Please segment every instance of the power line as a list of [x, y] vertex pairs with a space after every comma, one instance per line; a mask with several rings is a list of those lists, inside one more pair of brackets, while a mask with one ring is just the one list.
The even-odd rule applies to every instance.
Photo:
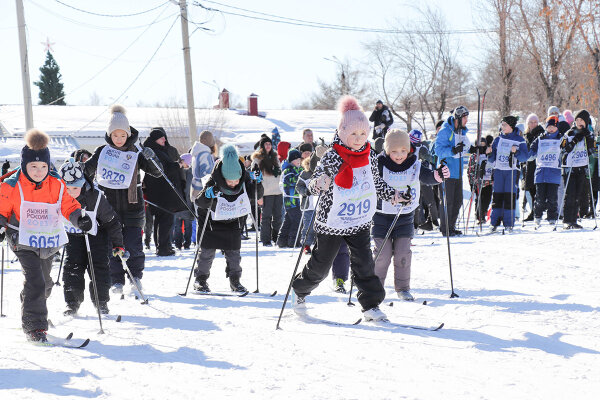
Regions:
[[92, 12], [75, 7], [64, 2], [59, 0], [54, 0], [58, 3], [62, 5], [80, 12], [92, 15], [106, 17], [116, 17], [114, 18], [128, 17], [140, 15], [153, 11], [167, 4], [171, 1], [167, 1], [153, 8], [139, 12], [130, 14], [105, 14]]
[[241, 11], [252, 14], [263, 15], [263, 17], [245, 14], [203, 6], [198, 0], [193, 4], [208, 11], [218, 12], [229, 15], [237, 16], [250, 19], [297, 26], [302, 26], [320, 29], [324, 29], [370, 33], [397, 34], [468, 34], [490, 33], [495, 32], [497, 30], [483, 29], [446, 30], [443, 31], [425, 30], [405, 30], [359, 27], [324, 23], [304, 20], [280, 16], [227, 5], [216, 1], [204, 0], [206, 2]]
[[[125, 89], [115, 100], [114, 103], [117, 103], [123, 96], [135, 83], [138, 79], [143, 73], [152, 61], [157, 53], [160, 49], [167, 38], [173, 27], [178, 20], [180, 16], [178, 15], [173, 21], [173, 22], [164, 36], [158, 46], [154, 52], [143, 67], [128, 86]], [[77, 130], [71, 134], [72, 135], [79, 132], [94, 122], [108, 110], [105, 109], [93, 119]]]

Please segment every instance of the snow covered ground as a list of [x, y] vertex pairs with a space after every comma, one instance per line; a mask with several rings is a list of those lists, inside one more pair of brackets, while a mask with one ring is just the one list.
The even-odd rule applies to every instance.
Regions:
[[[6, 262], [4, 312], [8, 317], [0, 319], [0, 399], [96, 398], [101, 399], [195, 399], [199, 398], [298, 399], [596, 399], [600, 390], [600, 274], [597, 249], [600, 230], [592, 231], [593, 221], [583, 220], [584, 232], [553, 232], [547, 225], [538, 233], [529, 225], [513, 234], [478, 237], [474, 235], [451, 239], [455, 289], [461, 298], [450, 299], [446, 240], [438, 233], [430, 233], [414, 238], [412, 282], [416, 303], [401, 303], [394, 299], [391, 268], [386, 287], [389, 295], [382, 307], [392, 321], [429, 326], [444, 322], [444, 329], [434, 332], [375, 326], [364, 323], [349, 328], [300, 322], [288, 308], [281, 323], [283, 330], [275, 331], [276, 320], [297, 258], [297, 251], [260, 247], [260, 293], [241, 298], [227, 297], [178, 296], [185, 288], [194, 254], [194, 249], [180, 252], [176, 257], [158, 258], [149, 251], [143, 283], [150, 305], [143, 305], [131, 298], [110, 300], [110, 313], [122, 315], [123, 321], [104, 320], [105, 335], [98, 335], [98, 321], [88, 297], [74, 321], [63, 317], [62, 287], [56, 286], [49, 300], [50, 317], [58, 327], [50, 332], [61, 337], [72, 331], [76, 337], [93, 339], [86, 349], [42, 348], [27, 343], [21, 330], [19, 294], [23, 281], [18, 262]], [[329, 278], [307, 299], [311, 316], [350, 323], [361, 317], [359, 306], [347, 307], [347, 296], [332, 293]], [[243, 243], [243, 283], [251, 290], [256, 289], [254, 247], [254, 238]], [[214, 264], [209, 284], [214, 291], [228, 292], [224, 258], [219, 255]], [[267, 295], [277, 289], [275, 298]]]

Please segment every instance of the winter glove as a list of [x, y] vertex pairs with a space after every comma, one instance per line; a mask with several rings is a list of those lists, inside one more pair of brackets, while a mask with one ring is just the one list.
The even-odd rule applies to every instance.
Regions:
[[396, 189], [394, 197], [391, 201], [392, 205], [396, 205], [402, 203], [406, 204], [411, 202], [412, 198], [412, 192], [409, 185], [408, 187], [407, 185], [407, 189], [405, 192], [401, 192], [397, 190]]
[[87, 232], [91, 230], [93, 225], [91, 218], [87, 215], [83, 215], [78, 218], [77, 222], [78, 228], [84, 232]]
[[441, 182], [445, 179], [449, 178], [450, 176], [450, 171], [448, 167], [444, 165], [434, 171], [434, 177], [436, 181]]
[[479, 170], [479, 178], [482, 179], [483, 179], [484, 175], [485, 175], [485, 171], [487, 162], [485, 159], [481, 164]]
[[319, 178], [317, 178], [316, 185], [317, 190], [322, 191], [327, 191], [331, 185], [331, 181], [332, 181], [330, 177], [324, 174], [324, 175], [319, 176]]
[[145, 146], [141, 152], [141, 153], [146, 160], [150, 160], [156, 157], [156, 155], [154, 151], [150, 148]]
[[[442, 160], [439, 167], [435, 170], [440, 178], [445, 176], [444, 172], [444, 168], [447, 168], [446, 161], [444, 160]], [[449, 170], [448, 171], [449, 173]], [[445, 181], [445, 178], [444, 179]]]
[[258, 167], [258, 165], [255, 165], [255, 168], [253, 168], [250, 174], [251, 179], [256, 181], [257, 183], [261, 183], [263, 179], [263, 177], [262, 173]]
[[205, 195], [206, 198], [212, 199], [217, 197], [218, 193], [218, 191], [215, 192], [214, 187], [208, 187], [205, 191], [204, 195]]
[[122, 258], [124, 257], [126, 252], [124, 248], [122, 247], [114, 247], [112, 250], [112, 256], [114, 257], [118, 257]]
[[458, 154], [463, 152], [465, 145], [463, 142], [460, 142], [452, 148], [452, 153], [454, 154]]
[[577, 144], [578, 143], [585, 137], [585, 132], [582, 128], [582, 130], [575, 130], [574, 140]]
[[272, 172], [273, 170], [273, 176], [276, 177], [280, 176], [282, 171], [281, 172], [281, 168], [277, 166], [274, 166]]
[[4, 227], [0, 228], [0, 242], [1, 244], [4, 240], [6, 235], [6, 229], [7, 228]]

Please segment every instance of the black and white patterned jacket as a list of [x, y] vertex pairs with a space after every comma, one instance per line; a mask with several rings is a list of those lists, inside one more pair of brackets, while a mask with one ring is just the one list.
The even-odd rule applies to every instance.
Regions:
[[[321, 234], [344, 236], [349, 236], [365, 229], [371, 229], [372, 221], [356, 227], [342, 229], [325, 226], [333, 201], [333, 181], [343, 163], [342, 159], [335, 150], [331, 147], [325, 154], [318, 165], [309, 184], [309, 189], [312, 194], [318, 195], [320, 191], [315, 187], [320, 176], [324, 174], [328, 176], [332, 179], [332, 183], [327, 191], [323, 192], [317, 205], [316, 214], [315, 218], [320, 224], [315, 223], [314, 228], [315, 232]], [[370, 163], [378, 199], [389, 201], [392, 200], [395, 194], [395, 189], [388, 185], [380, 176], [378, 170], [378, 166], [377, 155], [373, 149], [370, 153]], [[346, 147], [336, 134], [332, 143], [341, 145]], [[366, 145], [359, 150], [363, 151]]]

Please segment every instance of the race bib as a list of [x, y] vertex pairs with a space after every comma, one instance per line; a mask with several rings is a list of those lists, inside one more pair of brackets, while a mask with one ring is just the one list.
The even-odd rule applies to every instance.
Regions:
[[567, 167], [583, 167], [589, 165], [589, 161], [588, 152], [586, 148], [586, 141], [587, 140], [583, 139], [575, 145], [575, 148], [568, 154], [567, 159]]
[[121, 151], [105, 145], [100, 154], [97, 167], [96, 180], [100, 186], [112, 189], [128, 189], [134, 174], [138, 156], [138, 153], [129, 151]]
[[351, 188], [346, 189], [339, 186], [333, 181], [333, 202], [328, 216], [327, 223], [323, 225], [338, 229], [344, 229], [359, 226], [370, 222], [376, 210], [376, 203], [377, 199], [374, 181], [370, 164], [359, 168], [353, 168], [353, 184]]
[[217, 203], [214, 211], [211, 210], [211, 216], [214, 221], [235, 219], [251, 213], [251, 205], [244, 186], [244, 190], [237, 199], [232, 202], [227, 201], [224, 197], [217, 197]]
[[497, 146], [496, 151], [496, 155], [495, 168], [502, 170], [509, 170], [513, 169], [516, 165], [516, 157], [513, 158], [513, 166], [509, 165], [509, 156], [511, 152], [512, 146], [519, 146], [520, 142], [512, 140], [506, 139], [500, 137]]
[[419, 206], [420, 186], [420, 181], [419, 181], [421, 162], [417, 160], [413, 165], [413, 166], [402, 172], [395, 172], [391, 171], [384, 166], [383, 169], [383, 179], [391, 186], [403, 194], [408, 190], [410, 190], [411, 196], [411, 200], [409, 204], [403, 203], [393, 205], [388, 201], [382, 201], [382, 212], [386, 214], [397, 214], [400, 209], [402, 209], [402, 214], [408, 214], [415, 210]]
[[538, 150], [536, 158], [536, 168], [553, 168], [560, 169], [560, 140], [548, 139], [538, 140]]
[[19, 229], [19, 244], [36, 248], [47, 248], [60, 247], [68, 242], [68, 238], [64, 230], [62, 220], [61, 207], [62, 195], [64, 187], [62, 187], [58, 202], [53, 204], [38, 202], [25, 201], [23, 196], [22, 189], [19, 182], [19, 187], [21, 198]]

